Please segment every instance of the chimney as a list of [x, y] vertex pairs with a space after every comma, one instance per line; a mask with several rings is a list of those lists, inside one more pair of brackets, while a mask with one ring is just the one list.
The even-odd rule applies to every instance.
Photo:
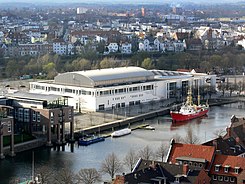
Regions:
[[217, 139], [214, 139], [213, 141], [213, 145], [217, 151]]
[[228, 138], [231, 137], [231, 127], [227, 127], [226, 130]]
[[189, 169], [188, 164], [184, 164], [183, 167], [183, 174], [186, 175], [188, 174]]

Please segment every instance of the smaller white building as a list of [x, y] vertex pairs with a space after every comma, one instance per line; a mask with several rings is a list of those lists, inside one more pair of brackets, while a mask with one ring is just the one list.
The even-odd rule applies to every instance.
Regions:
[[130, 43], [122, 43], [122, 44], [120, 48], [121, 53], [124, 54], [131, 54], [132, 52], [132, 44]]
[[106, 47], [108, 48], [108, 52], [111, 53], [113, 53], [118, 52], [119, 48], [118, 44], [116, 43], [111, 43]]
[[60, 41], [62, 42], [57, 42], [57, 41], [53, 43], [53, 52], [59, 55], [72, 55], [74, 54], [73, 49], [73, 45], [69, 43], [64, 42]]

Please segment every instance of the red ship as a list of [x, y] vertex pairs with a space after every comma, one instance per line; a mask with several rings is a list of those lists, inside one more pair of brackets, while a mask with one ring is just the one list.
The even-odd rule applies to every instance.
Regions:
[[209, 110], [209, 106], [208, 104], [204, 105], [200, 105], [200, 97], [198, 94], [198, 105], [193, 104], [192, 97], [191, 89], [189, 89], [188, 92], [187, 101], [181, 106], [180, 110], [176, 111], [170, 111], [170, 114], [174, 123], [175, 122], [185, 121], [197, 118], [203, 116], [207, 114]]

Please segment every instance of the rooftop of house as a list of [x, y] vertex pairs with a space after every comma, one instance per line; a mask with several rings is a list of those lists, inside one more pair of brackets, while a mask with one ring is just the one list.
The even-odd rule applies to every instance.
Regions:
[[[234, 156], [224, 155], [216, 154], [213, 162], [211, 170], [210, 169], [210, 174], [217, 174], [233, 176], [237, 176], [242, 172], [244, 171], [245, 167], [245, 158]], [[228, 168], [227, 173], [224, 168]], [[220, 169], [216, 170], [216, 168], [217, 167]], [[234, 170], [237, 169], [237, 171]]]
[[215, 146], [216, 148], [216, 152], [218, 152], [224, 155], [225, 155], [237, 156], [245, 152], [245, 148], [242, 147], [233, 137], [225, 138], [221, 137], [219, 137], [217, 138], [204, 143], [203, 145], [210, 146]]
[[212, 159], [215, 153], [215, 147], [213, 146], [209, 146], [199, 145], [189, 144], [175, 143], [175, 141], [173, 139], [167, 158], [167, 162], [176, 163], [177, 163], [177, 160], [181, 157], [185, 157], [192, 158], [195, 160], [203, 159], [206, 160], [207, 164], [206, 168], [204, 169], [209, 169], [211, 166]]
[[125, 182], [132, 183], [149, 183], [154, 182], [152, 181], [158, 182], [166, 180], [166, 183], [170, 183], [176, 181], [177, 179], [181, 182], [189, 183], [193, 183], [195, 182], [197, 177], [201, 171], [194, 170], [190, 170], [187, 166], [172, 164], [161, 162], [140, 159], [137, 164], [132, 173], [126, 174], [125, 177]]

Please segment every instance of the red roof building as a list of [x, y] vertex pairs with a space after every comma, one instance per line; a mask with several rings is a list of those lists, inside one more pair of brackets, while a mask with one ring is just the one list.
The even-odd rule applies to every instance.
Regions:
[[245, 182], [245, 158], [234, 156], [222, 155], [216, 154], [215, 158], [210, 171], [210, 175], [212, 178], [212, 183], [216, 184], [217, 183], [231, 183], [244, 184]]
[[184, 164], [188, 164], [190, 168], [197, 170], [199, 170], [203, 168], [208, 171], [210, 170], [211, 166], [215, 153], [215, 147], [213, 146], [196, 145], [192, 144], [187, 144], [177, 143], [176, 144], [174, 140], [172, 140], [169, 151], [167, 157], [167, 162], [175, 163], [179, 163], [180, 165]]

